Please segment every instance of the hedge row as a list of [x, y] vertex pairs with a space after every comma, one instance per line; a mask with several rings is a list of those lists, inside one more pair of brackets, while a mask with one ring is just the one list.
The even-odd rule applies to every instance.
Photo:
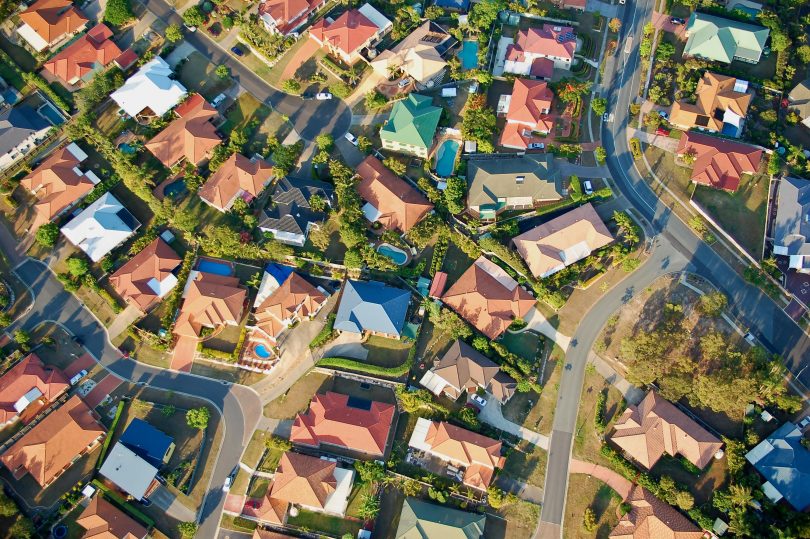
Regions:
[[317, 366], [327, 368], [343, 369], [357, 372], [369, 375], [390, 378], [399, 378], [406, 375], [409, 371], [413, 364], [413, 358], [416, 348], [414, 345], [410, 350], [408, 359], [401, 365], [394, 367], [383, 367], [348, 358], [340, 358], [336, 357], [322, 358], [317, 364]]
[[[165, 304], [165, 313], [161, 321], [163, 327], [170, 332], [173, 326], [175, 310], [178, 308], [181, 300], [184, 286], [175, 286]], [[195, 252], [190, 250], [186, 253], [180, 270], [178, 274], [178, 283], [185, 283], [191, 271], [196, 256]]]
[[115, 429], [123, 412], [126, 401], [122, 400], [119, 400], [114, 418], [109, 428], [107, 437], [105, 438], [96, 466], [98, 470], [103, 462], [110, 444], [114, 435]]
[[325, 325], [322, 329], [309, 344], [309, 349], [315, 349], [325, 344], [334, 338], [334, 324], [336, 317], [335, 313], [330, 313], [327, 318]]

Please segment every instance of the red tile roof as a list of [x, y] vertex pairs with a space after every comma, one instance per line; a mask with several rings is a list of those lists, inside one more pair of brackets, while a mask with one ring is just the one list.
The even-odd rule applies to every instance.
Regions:
[[431, 283], [429, 291], [428, 296], [432, 298], [437, 298], [441, 297], [445, 290], [447, 280], [448, 276], [446, 272], [437, 271]]
[[48, 45], [53, 44], [65, 35], [75, 33], [87, 23], [88, 19], [72, 4], [71, 0], [38, 0], [19, 15], [20, 19], [37, 33]]
[[4, 373], [0, 379], [0, 425], [14, 420], [19, 414], [14, 407], [15, 403], [30, 391], [35, 388], [40, 392], [45, 404], [52, 402], [69, 388], [68, 380], [60, 370], [53, 367], [45, 366], [37, 355], [32, 353], [27, 356]]
[[492, 480], [495, 468], [502, 468], [506, 459], [500, 455], [502, 443], [496, 440], [444, 422], [433, 421], [430, 425], [424, 442], [431, 447], [431, 452], [443, 456], [452, 462], [459, 463], [466, 467], [463, 483], [471, 487], [482, 490], [486, 490]]
[[319, 0], [268, 0], [259, 4], [258, 11], [259, 15], [267, 15], [275, 21], [276, 29], [281, 33], [285, 35], [289, 33], [308, 15], [314, 11], [316, 7], [320, 4]]
[[124, 70], [128, 68], [135, 62], [138, 60], [138, 54], [131, 48], [124, 50], [119, 57], [115, 59], [115, 63], [122, 69]]
[[221, 141], [211, 120], [219, 114], [200, 94], [193, 94], [175, 109], [178, 118], [145, 144], [146, 148], [160, 161], [167, 167], [171, 167], [183, 158], [195, 165], [199, 165]]
[[381, 214], [378, 220], [386, 229], [394, 229], [405, 233], [409, 230], [433, 208], [433, 204], [428, 201], [420, 192], [386, 167], [375, 156], [369, 156], [357, 166], [356, 172], [361, 179], [357, 186], [357, 191], [364, 200], [371, 203]]
[[570, 39], [562, 42], [558, 41], [558, 36], [575, 31], [572, 27], [563, 27], [545, 23], [541, 28], [529, 28], [519, 32], [516, 42], [507, 48], [507, 60], [523, 61], [525, 53], [541, 54], [545, 56], [573, 59], [576, 47], [576, 40]]
[[239, 324], [247, 294], [247, 290], [239, 285], [239, 279], [235, 277], [223, 276], [210, 273], [199, 272], [187, 287], [183, 303], [174, 328], [174, 333], [182, 337], [198, 337], [202, 328], [218, 328], [226, 324]]
[[357, 9], [351, 9], [345, 12], [330, 24], [325, 19], [321, 19], [309, 28], [310, 36], [324, 44], [328, 44], [348, 55], [354, 53], [378, 32], [378, 27]]
[[147, 529], [121, 510], [105, 499], [98, 493], [91, 499], [90, 503], [74, 522], [86, 530], [83, 539], [143, 539], [147, 534]]
[[154, 288], [171, 274], [181, 264], [182, 260], [172, 248], [160, 238], [157, 238], [109, 277], [109, 281], [119, 295], [126, 300], [134, 304], [144, 311], [160, 299]]
[[275, 499], [317, 508], [323, 508], [329, 496], [336, 490], [337, 482], [334, 473], [337, 463], [297, 453], [287, 452], [282, 455], [274, 477], [270, 492], [270, 496]]
[[548, 58], [536, 58], [532, 63], [530, 70], [530, 75], [544, 79], [551, 79], [554, 71], [554, 61]]
[[630, 511], [622, 517], [617, 525], [609, 534], [609, 539], [700, 539], [705, 536], [700, 529], [673, 507], [660, 500], [639, 485], [634, 485], [626, 501], [630, 506]]
[[694, 132], [685, 132], [681, 138], [676, 153], [680, 156], [687, 153], [693, 152], [695, 156], [691, 180], [696, 183], [729, 191], [736, 191], [740, 183], [742, 174], [754, 174], [759, 168], [763, 153], [762, 148]]
[[121, 55], [121, 50], [111, 39], [112, 31], [101, 22], [44, 64], [44, 69], [56, 77], [69, 84], [76, 79], [81, 79], [90, 75], [100, 68], [105, 67]]
[[261, 193], [265, 186], [273, 178], [273, 167], [267, 162], [262, 159], [252, 160], [239, 153], [234, 153], [208, 179], [198, 192], [199, 196], [213, 206], [221, 211], [229, 210], [236, 198], [242, 194], [246, 193], [255, 198]]
[[539, 131], [551, 131], [553, 123], [547, 112], [551, 110], [554, 94], [546, 82], [516, 79], [514, 83], [511, 101], [506, 117], [507, 121], [519, 122]]
[[256, 308], [254, 315], [257, 327], [274, 339], [284, 331], [291, 320], [310, 316], [317, 312], [327, 301], [327, 296], [298, 274], [293, 272], [285, 281]]

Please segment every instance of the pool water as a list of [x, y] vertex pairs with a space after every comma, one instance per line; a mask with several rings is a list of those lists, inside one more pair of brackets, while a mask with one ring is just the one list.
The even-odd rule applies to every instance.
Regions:
[[[136, 153], [136, 149], [134, 147], [127, 143], [121, 143], [118, 147], [118, 148], [122, 153], [127, 154], [134, 154]], [[164, 192], [165, 194], [165, 189]]]
[[377, 249], [378, 252], [391, 259], [398, 265], [403, 266], [407, 261], [407, 254], [400, 249], [395, 247], [388, 244], [381, 244]]
[[165, 187], [163, 192], [165, 196], [175, 199], [183, 195], [187, 192], [187, 188], [184, 179], [180, 179], [174, 182], [173, 182]]
[[435, 169], [438, 176], [443, 177], [448, 177], [453, 174], [456, 157], [460, 145], [458, 141], [450, 139], [444, 141], [437, 152], [436, 165]]
[[271, 352], [262, 344], [257, 344], [254, 349], [257, 356], [261, 358], [266, 358], [264, 359], [271, 357]]
[[458, 53], [458, 56], [461, 61], [461, 68], [465, 71], [475, 69], [478, 67], [478, 53], [479, 45], [477, 41], [469, 40], [464, 40], [461, 49]]
[[231, 276], [233, 273], [232, 267], [227, 263], [206, 259], [202, 259], [198, 262], [197, 269], [200, 271], [207, 273], [225, 276]]
[[43, 116], [53, 125], [59, 125], [64, 124], [65, 120], [59, 112], [50, 104], [50, 103], [46, 103], [37, 110]]

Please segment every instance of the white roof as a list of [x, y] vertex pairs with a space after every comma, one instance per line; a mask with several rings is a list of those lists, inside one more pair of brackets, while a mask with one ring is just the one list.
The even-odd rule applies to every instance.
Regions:
[[147, 286], [160, 298], [162, 298], [172, 290], [177, 285], [178, 281], [177, 277], [173, 274], [169, 273], [162, 281], [159, 281], [153, 277], [147, 282]]
[[265, 271], [262, 278], [253, 307], [256, 308], [264, 302], [264, 300], [279, 288], [280, 284], [274, 276], [270, 272]]
[[36, 400], [44, 394], [36, 387], [34, 387], [16, 401], [14, 405], [14, 409], [19, 413], [23, 411], [27, 406]]
[[444, 379], [439, 376], [432, 370], [428, 370], [424, 375], [420, 381], [420, 385], [421, 385], [436, 395], [440, 395], [447, 383]]
[[76, 143], [72, 142], [66, 147], [67, 151], [73, 155], [79, 162], [82, 162], [89, 157]]
[[456, 97], [457, 95], [457, 88], [455, 87], [445, 87], [447, 88], [442, 88], [441, 95], [442, 93], [442, 97]]
[[26, 23], [25, 23], [17, 29], [17, 33], [27, 41], [37, 52], [40, 52], [49, 46], [49, 43], [44, 39], [30, 26]]
[[147, 108], [151, 109], [156, 115], [161, 116], [178, 104], [188, 93], [185, 87], [177, 81], [170, 78], [173, 73], [167, 62], [160, 57], [155, 57], [154, 59], [142, 66], [138, 72], [127, 80], [123, 86], [109, 96], [129, 115], [134, 117]]
[[432, 451], [432, 448], [425, 440], [432, 422], [428, 419], [424, 418], [419, 418], [414, 428], [414, 430], [408, 443], [409, 447], [422, 450], [428, 452]]
[[776, 487], [775, 487], [769, 482], [767, 482], [762, 485], [762, 489], [764, 493], [772, 502], [776, 503], [781, 500], [783, 496]]
[[324, 504], [322, 511], [333, 514], [345, 515], [348, 504], [348, 500], [353, 486], [354, 470], [336, 467], [334, 471], [334, 475], [336, 482], [336, 489], [327, 498]]
[[94, 185], [96, 185], [101, 182], [101, 179], [91, 170], [89, 170], [83, 173], [86, 178], [90, 180], [93, 184]]
[[362, 211], [367, 220], [371, 222], [376, 222], [380, 217], [382, 215], [380, 211], [370, 203], [366, 203], [362, 208]]
[[392, 26], [392, 22], [381, 13], [369, 4], [367, 2], [357, 10], [366, 17], [380, 29], [384, 29], [388, 27]]
[[117, 246], [122, 243], [133, 234], [140, 224], [112, 194], [105, 193], [60, 230], [67, 239], [86, 253], [93, 262], [97, 262]]
[[99, 471], [104, 476], [137, 500], [143, 499], [158, 471], [157, 469], [121, 443], [117, 442]]

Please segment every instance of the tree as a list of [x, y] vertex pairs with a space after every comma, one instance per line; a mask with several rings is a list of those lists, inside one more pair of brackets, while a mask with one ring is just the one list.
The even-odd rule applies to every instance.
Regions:
[[605, 148], [601, 146], [597, 146], [594, 151], [594, 155], [596, 159], [599, 164], [604, 164], [606, 160], [607, 154]]
[[367, 154], [371, 152], [372, 146], [372, 141], [366, 136], [361, 135], [357, 137], [357, 146], [359, 150], [363, 153]]
[[687, 491], [678, 491], [674, 496], [674, 501], [677, 506], [684, 511], [688, 511], [694, 507], [694, 499], [692, 495]]
[[184, 36], [183, 35], [181, 28], [178, 24], [170, 24], [166, 29], [165, 33], [165, 37], [168, 42], [174, 43], [182, 40]]
[[325, 152], [329, 152], [332, 148], [334, 144], [334, 138], [331, 134], [327, 133], [322, 133], [316, 136], [315, 142], [317, 146], [320, 151]]
[[608, 103], [606, 98], [594, 98], [591, 102], [591, 108], [597, 115], [601, 116], [606, 112]]
[[483, 153], [491, 153], [495, 150], [492, 140], [496, 127], [496, 117], [494, 112], [491, 108], [484, 106], [474, 108], [470, 106], [468, 100], [468, 106], [462, 115], [462, 124], [461, 129], [463, 137], [467, 140], [472, 140], [476, 142], [478, 146], [478, 150]]
[[166, 417], [171, 417], [176, 412], [176, 408], [175, 405], [170, 403], [171, 404], [165, 405], [161, 411], [162, 415]]
[[354, 462], [354, 467], [362, 483], [379, 483], [386, 475], [383, 465], [373, 461], [358, 461], [360, 460]]
[[383, 164], [389, 169], [397, 175], [400, 176], [404, 175], [407, 169], [407, 166], [402, 160], [390, 156], [384, 159]]
[[621, 20], [617, 18], [613, 18], [608, 22], [608, 27], [611, 32], [617, 33], [621, 30], [622, 24]]
[[560, 100], [566, 103], [570, 103], [574, 102], [589, 91], [592, 85], [592, 81], [580, 81], [573, 78], [566, 78], [559, 81], [556, 85], [556, 93]]
[[444, 192], [444, 198], [448, 211], [453, 214], [457, 214], [463, 212], [465, 207], [466, 182], [460, 178], [452, 175], [447, 181], [447, 186]]
[[497, 19], [499, 14], [506, 6], [505, 0], [484, 0], [473, 5], [468, 14], [468, 24], [471, 28], [475, 28], [481, 31], [485, 31], [490, 29]]
[[30, 539], [34, 537], [35, 533], [35, 529], [31, 520], [24, 516], [20, 515], [11, 526], [9, 530], [10, 534], [9, 536], [18, 539]]
[[9, 517], [15, 515], [19, 513], [19, 509], [15, 501], [4, 493], [2, 489], [0, 489], [0, 517]]
[[39, 227], [36, 233], [36, 240], [42, 247], [54, 247], [59, 236], [59, 228], [55, 223], [49, 222]]
[[587, 507], [584, 512], [583, 517], [583, 521], [582, 525], [586, 532], [591, 532], [595, 531], [597, 524], [597, 520], [594, 512], [592, 508]]
[[103, 18], [104, 22], [120, 27], [124, 25], [136, 17], [135, 16], [131, 8], [129, 0], [109, 0], [106, 4]]
[[385, 107], [388, 103], [388, 101], [384, 94], [375, 89], [365, 94], [364, 101], [365, 107], [370, 111], [377, 111]]
[[675, 46], [671, 43], [664, 41], [659, 44], [656, 50], [656, 58], [661, 61], [665, 61], [670, 59], [676, 53]]
[[312, 194], [309, 200], [309, 205], [312, 210], [316, 212], [324, 212], [327, 207], [326, 200], [318, 194]]
[[761, 121], [769, 125], [774, 124], [778, 120], [778, 116], [776, 111], [772, 109], [766, 109], [759, 113], [759, 117]]
[[722, 292], [716, 291], [711, 293], [701, 296], [699, 306], [700, 312], [707, 316], [716, 317], [720, 316], [727, 305], [728, 301], [727, 297]]
[[797, 56], [801, 62], [805, 64], [810, 63], [810, 45], [800, 45], [795, 51]]
[[193, 539], [196, 534], [198, 529], [198, 525], [194, 522], [183, 522], [178, 525], [178, 531], [183, 539]]
[[90, 272], [90, 266], [88, 261], [85, 257], [77, 256], [75, 257], [71, 257], [67, 259], [67, 265], [69, 273], [75, 277], [81, 277], [86, 274]]
[[19, 329], [14, 332], [13, 336], [14, 340], [18, 343], [23, 350], [27, 350], [29, 348], [32, 336], [26, 330]]
[[210, 412], [207, 407], [201, 407], [188, 410], [186, 414], [186, 420], [189, 427], [204, 430], [207, 426], [210, 419]]
[[424, 12], [424, 16], [426, 19], [433, 20], [440, 18], [444, 15], [444, 9], [439, 6], [435, 5], [431, 5], [426, 8]]
[[282, 81], [281, 89], [285, 92], [291, 94], [296, 95], [300, 94], [301, 90], [301, 83], [297, 80], [293, 78]]
[[215, 69], [215, 73], [218, 78], [223, 80], [228, 79], [231, 75], [230, 70], [227, 65], [221, 64]]
[[182, 17], [185, 24], [189, 26], [196, 27], [204, 25], [207, 17], [199, 5], [193, 5], [183, 13]]

